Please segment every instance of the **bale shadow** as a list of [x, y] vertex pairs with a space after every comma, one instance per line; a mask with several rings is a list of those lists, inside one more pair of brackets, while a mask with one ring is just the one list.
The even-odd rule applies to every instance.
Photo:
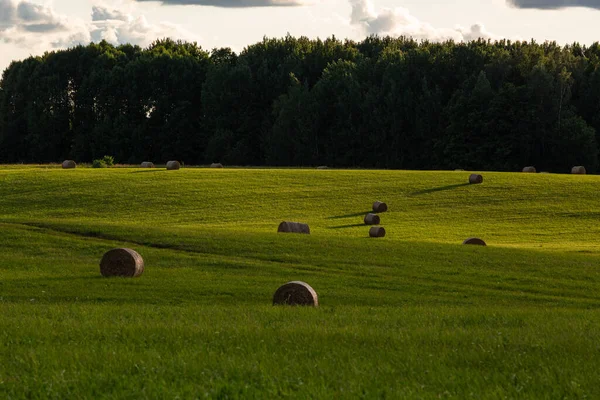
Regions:
[[411, 197], [412, 196], [427, 194], [442, 191], [455, 189], [466, 186], [470, 186], [471, 184], [467, 182], [467, 183], [449, 185], [435, 188], [427, 189], [424, 190], [411, 193]]
[[338, 216], [332, 216], [326, 218], [328, 219], [341, 219], [354, 217], [363, 216], [370, 213], [373, 213], [373, 210], [369, 210], [367, 211], [356, 213]]
[[367, 225], [366, 226], [363, 222], [362, 224], [355, 224], [345, 225], [339, 226], [329, 227], [326, 229], [340, 229], [356, 227], [366, 227]]

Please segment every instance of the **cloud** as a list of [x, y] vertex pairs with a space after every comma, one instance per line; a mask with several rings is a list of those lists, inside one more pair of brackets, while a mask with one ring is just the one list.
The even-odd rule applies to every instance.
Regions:
[[302, 6], [315, 4], [318, 0], [134, 0], [140, 2], [155, 1], [159, 1], [164, 5], [189, 5], [208, 6], [230, 8], [268, 7]]
[[57, 49], [104, 40], [116, 45], [128, 43], [146, 46], [156, 39], [168, 37], [185, 40], [193, 41], [196, 37], [175, 24], [165, 23], [152, 24], [142, 15], [137, 15], [119, 8], [96, 5], [91, 8], [91, 21], [85, 21], [79, 18], [73, 18], [63, 15], [57, 14], [51, 6], [38, 4], [28, 0], [0, 0], [0, 43], [16, 44], [31, 51], [40, 53], [53, 48]]
[[582, 7], [600, 9], [600, 0], [507, 0], [508, 4], [513, 7], [525, 9], [543, 9], [548, 10], [561, 9], [573, 7]]
[[412, 15], [408, 9], [402, 7], [398, 7], [393, 9], [387, 8], [383, 8], [377, 11], [372, 0], [350, 0], [352, 11], [350, 20], [350, 24], [357, 27], [365, 34], [372, 34], [396, 36], [409, 36], [415, 39], [420, 40], [443, 41], [447, 40], [462, 41], [468, 41], [475, 40], [479, 38], [488, 39], [496, 39], [497, 37], [486, 30], [482, 24], [475, 24], [468, 28], [464, 28], [460, 26], [453, 29], [436, 28]]

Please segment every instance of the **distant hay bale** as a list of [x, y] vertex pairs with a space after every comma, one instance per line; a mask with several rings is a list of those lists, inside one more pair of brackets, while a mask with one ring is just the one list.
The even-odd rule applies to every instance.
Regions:
[[586, 170], [584, 166], [574, 166], [571, 171], [572, 174], [586, 174]]
[[181, 164], [177, 161], [168, 161], [166, 165], [166, 169], [169, 170], [179, 170], [181, 166]]
[[471, 174], [469, 178], [469, 183], [472, 184], [481, 184], [483, 181], [483, 176], [478, 174]]
[[310, 234], [310, 229], [308, 224], [301, 223], [297, 222], [290, 222], [284, 221], [279, 224], [278, 233], [291, 233]]
[[71, 160], [64, 160], [62, 164], [62, 168], [65, 169], [72, 169], [76, 168], [76, 164], [75, 161]]
[[126, 277], [139, 277], [144, 271], [144, 262], [139, 253], [131, 249], [125, 248], [116, 248], [105, 253], [102, 258], [100, 264], [100, 269], [102, 276], [107, 277], [117, 276]]
[[223, 165], [220, 163], [213, 163], [209, 166], [212, 168], [223, 168]]
[[156, 166], [151, 162], [142, 162], [140, 166], [140, 168], [153, 168]]
[[367, 225], [376, 225], [380, 224], [380, 219], [379, 215], [371, 213], [368, 213], [364, 218], [364, 223]]
[[369, 236], [372, 237], [377, 238], [381, 238], [385, 237], [386, 233], [385, 228], [381, 227], [371, 227], [369, 232]]
[[533, 166], [528, 166], [523, 168], [522, 172], [527, 173], [535, 173], [537, 172], [535, 167]]
[[377, 201], [373, 203], [373, 211], [376, 213], [382, 213], [387, 211], [388, 209], [387, 204], [383, 202]]
[[298, 281], [291, 281], [278, 288], [273, 297], [273, 305], [290, 305], [311, 306], [318, 307], [318, 296], [314, 289], [311, 286], [304, 282]]
[[322, 170], [324, 169], [328, 169], [328, 166], [322, 165], [324, 166], [319, 166], [316, 168]]
[[486, 242], [479, 238], [469, 238], [465, 240], [464, 239], [463, 245], [475, 245], [486, 246]]

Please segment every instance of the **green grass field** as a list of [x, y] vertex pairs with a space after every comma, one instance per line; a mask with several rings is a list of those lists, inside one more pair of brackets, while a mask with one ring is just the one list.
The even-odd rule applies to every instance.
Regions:
[[[467, 185], [469, 172], [414, 172], [410, 171], [186, 168], [178, 171], [129, 168], [64, 170], [47, 166], [0, 166], [0, 399], [68, 399], [313, 398], [600, 399], [600, 176], [485, 173], [483, 185]], [[132, 247], [144, 257], [146, 268], [140, 279], [102, 278], [98, 264], [105, 251], [117, 247]], [[291, 279], [307, 281], [319, 294], [320, 308], [271, 306], [274, 290]], [[375, 200], [386, 201], [390, 210], [380, 216], [388, 236], [372, 240], [361, 220]], [[312, 235], [276, 234], [278, 223], [284, 220], [307, 222]], [[475, 235], [486, 240], [489, 247], [463, 246], [462, 240]]]

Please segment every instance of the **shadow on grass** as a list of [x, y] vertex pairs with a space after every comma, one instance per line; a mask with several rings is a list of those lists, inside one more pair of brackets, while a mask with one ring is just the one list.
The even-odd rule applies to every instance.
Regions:
[[412, 196], [427, 194], [441, 191], [450, 190], [466, 186], [470, 186], [470, 183], [463, 183], [461, 184], [456, 184], [439, 187], [435, 188], [427, 189], [424, 190], [411, 193], [411, 197]]
[[355, 224], [345, 225], [339, 226], [329, 227], [326, 229], [340, 229], [356, 227], [366, 226], [368, 226], [363, 223], [361, 224]]
[[357, 213], [356, 213], [338, 216], [332, 216], [326, 218], [328, 219], [341, 219], [354, 217], [363, 216], [369, 213], [370, 213], [374, 212], [371, 210], [366, 211]]
[[133, 171], [130, 173], [142, 173], [159, 172], [166, 171], [166, 169], [149, 169], [145, 170], [137, 171]]

